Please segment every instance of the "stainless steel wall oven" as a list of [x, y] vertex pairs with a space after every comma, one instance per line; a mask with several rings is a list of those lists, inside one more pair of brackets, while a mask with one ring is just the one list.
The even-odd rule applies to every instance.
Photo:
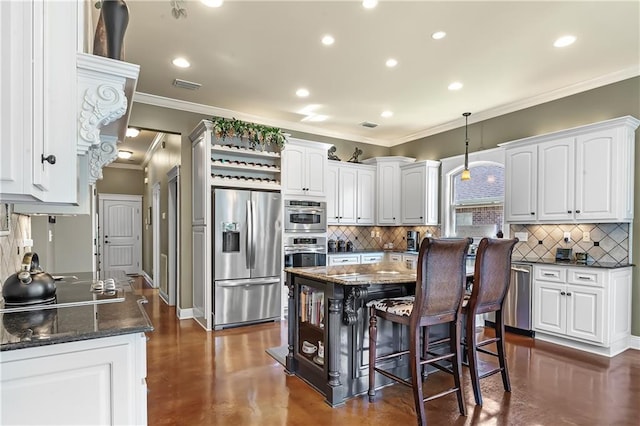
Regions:
[[285, 267], [297, 267], [322, 266], [326, 265], [326, 237], [314, 237], [290, 236], [285, 238], [284, 250], [285, 262]]

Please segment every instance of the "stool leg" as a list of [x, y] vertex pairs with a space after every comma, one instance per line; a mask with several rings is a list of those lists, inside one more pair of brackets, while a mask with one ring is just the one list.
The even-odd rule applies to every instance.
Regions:
[[[426, 426], [426, 417], [424, 405], [424, 400], [422, 384], [421, 365], [421, 352], [422, 348], [426, 351], [428, 348], [428, 341], [421, 349], [420, 341], [421, 326], [416, 326], [414, 331], [410, 331], [410, 365], [412, 385], [415, 407], [419, 426]], [[426, 329], [424, 333], [428, 333]]]
[[461, 346], [460, 342], [461, 332], [461, 320], [459, 319], [454, 322], [450, 323], [450, 352], [455, 353], [455, 357], [452, 363], [452, 368], [455, 386], [457, 390], [456, 394], [461, 415], [465, 416], [467, 415], [465, 402], [463, 393], [462, 384]]
[[496, 337], [499, 339], [497, 343], [497, 351], [499, 363], [501, 370], [502, 379], [505, 391], [511, 391], [511, 389], [508, 371], [505, 354], [505, 349], [504, 334], [505, 334], [503, 317], [501, 309], [496, 312]]
[[369, 319], [369, 387], [368, 392], [369, 402], [374, 402], [375, 394], [375, 371], [376, 351], [377, 329], [377, 319], [375, 307], [371, 307], [369, 311], [370, 318]]
[[475, 325], [475, 316], [470, 312], [467, 316], [466, 327], [466, 333], [467, 355], [471, 380], [475, 401], [477, 405], [482, 405], [482, 398], [480, 389], [478, 367], [478, 359], [476, 343]]

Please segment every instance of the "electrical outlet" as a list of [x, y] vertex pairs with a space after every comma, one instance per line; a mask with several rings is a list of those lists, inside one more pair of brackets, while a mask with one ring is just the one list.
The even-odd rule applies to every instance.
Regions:
[[571, 241], [571, 233], [569, 232], [564, 232], [564, 242], [567, 243]]
[[375, 236], [375, 231], [372, 230], [370, 233], [370, 235], [373, 239]]
[[380, 236], [380, 232], [378, 231], [376, 231], [376, 235], [375, 235], [378, 239]]
[[588, 231], [584, 231], [586, 232], [583, 232], [582, 240], [585, 242], [590, 242], [591, 240], [590, 236], [590, 232]]

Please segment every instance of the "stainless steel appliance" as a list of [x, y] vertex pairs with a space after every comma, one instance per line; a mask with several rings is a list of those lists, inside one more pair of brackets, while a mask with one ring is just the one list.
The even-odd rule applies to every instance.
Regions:
[[281, 311], [281, 235], [282, 231], [281, 198], [280, 193], [216, 188], [213, 192], [214, 231], [213, 242], [214, 265], [213, 320], [215, 329], [278, 319]]
[[[532, 328], [532, 284], [531, 280], [532, 268], [529, 264], [512, 263], [510, 285], [504, 301], [504, 316], [505, 328], [509, 331], [530, 336], [534, 335]], [[488, 313], [485, 323], [491, 326], [495, 326], [495, 317], [494, 313]]]
[[326, 212], [326, 202], [299, 200], [285, 200], [285, 225], [284, 227], [286, 232], [309, 232], [322, 233], [327, 231]]
[[298, 236], [290, 236], [285, 239], [284, 251], [285, 255], [285, 267], [291, 267], [326, 266], [326, 237]]
[[417, 231], [407, 231], [407, 251], [417, 252], [419, 250], [419, 246], [420, 240], [419, 242], [420, 233]]

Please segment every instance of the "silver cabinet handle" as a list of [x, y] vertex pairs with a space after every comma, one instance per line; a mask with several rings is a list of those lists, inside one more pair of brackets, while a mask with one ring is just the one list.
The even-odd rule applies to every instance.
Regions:
[[586, 276], [577, 276], [576, 278], [580, 280], [584, 280], [593, 281], [592, 277]]

